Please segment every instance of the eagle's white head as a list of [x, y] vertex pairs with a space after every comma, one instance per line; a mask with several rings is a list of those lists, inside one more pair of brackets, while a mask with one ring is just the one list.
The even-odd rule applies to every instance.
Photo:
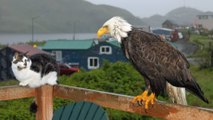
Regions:
[[121, 42], [121, 38], [124, 38], [128, 36], [128, 32], [132, 30], [132, 25], [127, 22], [127, 21], [120, 17], [116, 16], [117, 17], [113, 17], [104, 23], [102, 27], [98, 30], [97, 35], [99, 38], [104, 34], [110, 34], [110, 35], [118, 40], [118, 42]]

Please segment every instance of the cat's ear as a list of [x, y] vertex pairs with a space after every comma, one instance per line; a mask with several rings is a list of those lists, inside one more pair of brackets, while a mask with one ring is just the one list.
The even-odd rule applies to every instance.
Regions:
[[18, 58], [19, 54], [18, 52], [15, 52], [14, 57], [16, 60]]
[[26, 55], [30, 52], [28, 51], [26, 51], [27, 52], [23, 53], [24, 56], [28, 56]]
[[29, 56], [27, 54], [30, 52], [28, 51], [23, 54], [26, 58], [27, 56], [27, 61], [30, 61]]

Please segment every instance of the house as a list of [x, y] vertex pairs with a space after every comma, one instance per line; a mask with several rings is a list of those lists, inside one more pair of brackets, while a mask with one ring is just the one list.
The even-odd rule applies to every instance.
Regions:
[[0, 69], [0, 81], [11, 79], [14, 79], [14, 77], [11, 67], [11, 63], [13, 56], [15, 52], [23, 53], [27, 53], [28, 57], [29, 56], [40, 53], [49, 54], [49, 53], [33, 47], [29, 45], [25, 44], [20, 44], [18, 45], [14, 45], [6, 46], [6, 47], [1, 49], [0, 52], [0, 62], [1, 60]]
[[172, 30], [173, 29], [163, 28], [154, 28], [156, 29], [152, 29], [151, 32], [158, 35], [163, 39], [169, 41], [174, 42], [180, 39], [181, 37], [182, 39], [182, 33], [177, 31], [176, 29]]
[[127, 61], [127, 60], [123, 54], [123, 52], [120, 47], [120, 44], [114, 40], [104, 41], [99, 41], [94, 39], [80, 40], [70, 40], [60, 39], [58, 40], [51, 40], [47, 41], [45, 45], [41, 48], [44, 50], [53, 54], [58, 62], [61, 62], [66, 63], [72, 66], [78, 66], [86, 70], [96, 69], [100, 67], [104, 60], [107, 60], [111, 62], [122, 61]]
[[173, 21], [171, 20], [167, 20], [163, 22], [162, 25], [163, 28], [173, 29], [177, 29], [175, 28], [179, 27], [179, 25]]
[[202, 14], [196, 16], [196, 23], [195, 23], [198, 28], [203, 28], [209, 30], [213, 30], [213, 12], [206, 12]]
[[171, 41], [171, 37], [173, 30], [172, 29], [164, 28], [155, 28], [151, 30], [151, 32], [160, 36], [164, 39], [169, 40], [167, 41]]

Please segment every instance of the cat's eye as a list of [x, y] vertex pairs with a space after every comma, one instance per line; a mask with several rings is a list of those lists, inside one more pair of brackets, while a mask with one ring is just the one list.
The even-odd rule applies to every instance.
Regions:
[[16, 60], [12, 62], [15, 64], [17, 64], [18, 61]]

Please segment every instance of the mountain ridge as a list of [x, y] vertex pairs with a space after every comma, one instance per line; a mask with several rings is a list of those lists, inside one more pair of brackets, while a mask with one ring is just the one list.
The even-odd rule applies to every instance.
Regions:
[[32, 19], [35, 18], [33, 21], [34, 25], [34, 32], [37, 33], [95, 33], [97, 30], [105, 21], [114, 16], [121, 16], [135, 26], [143, 26], [160, 27], [163, 22], [168, 19], [176, 22], [181, 25], [185, 24], [189, 25], [193, 23], [194, 16], [205, 13], [196, 9], [187, 7], [183, 7], [177, 8], [169, 12], [165, 16], [159, 15], [154, 15], [148, 18], [140, 18], [135, 16], [127, 10], [120, 8], [112, 6], [106, 5], [98, 5], [82, 0], [59, 0], [61, 1], [55, 0], [23, 0], [19, 1], [9, 0], [0, 0], [0, 33], [31, 33], [32, 29]]
[[[148, 18], [142, 18], [141, 20], [150, 25], [156, 27], [161, 27], [162, 23], [166, 20], [171, 20], [175, 22], [180, 25], [192, 25], [197, 15], [202, 14], [206, 13], [205, 12], [198, 10], [194, 8], [188, 7], [181, 7], [174, 9], [166, 14], [167, 15], [161, 16], [162, 15], [158, 16], [160, 15], [154, 15]], [[152, 18], [155, 17], [155, 19]]]
[[35, 33], [71, 33], [75, 32], [84, 33], [89, 33], [89, 32], [93, 33], [108, 19], [114, 16], [121, 16], [132, 23], [134, 25], [144, 25], [140, 18], [136, 17], [131, 13], [126, 10], [106, 5], [96, 5], [86, 1], [82, 0], [59, 0], [61, 1], [55, 0], [23, 0], [19, 1], [5, 0], [1, 0], [0, 3], [0, 33], [31, 33], [32, 29], [32, 18], [37, 18], [33, 20], [34, 24]]

